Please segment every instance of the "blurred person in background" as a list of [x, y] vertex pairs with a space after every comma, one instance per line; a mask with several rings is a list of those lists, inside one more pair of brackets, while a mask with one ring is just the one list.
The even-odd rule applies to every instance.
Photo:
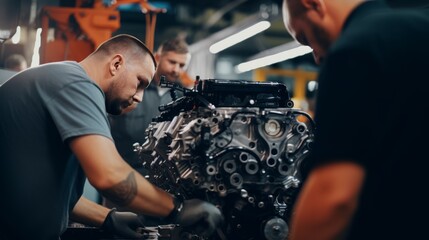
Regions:
[[4, 66], [5, 69], [18, 72], [24, 70], [28, 67], [26, 59], [22, 55], [18, 54], [12, 54], [5, 59]]

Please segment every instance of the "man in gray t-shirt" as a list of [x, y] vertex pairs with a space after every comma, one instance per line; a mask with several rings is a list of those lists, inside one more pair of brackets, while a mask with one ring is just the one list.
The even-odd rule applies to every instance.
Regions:
[[[119, 206], [124, 206], [137, 213], [148, 214], [165, 217], [172, 222], [192, 228], [200, 224], [216, 227], [223, 219], [219, 210], [211, 204], [198, 200], [177, 201], [169, 194], [154, 186], [138, 174], [120, 157], [113, 143], [106, 111], [115, 115], [120, 114], [126, 109], [133, 109], [142, 99], [144, 89], [150, 84], [155, 72], [156, 63], [152, 54], [140, 40], [128, 35], [118, 35], [101, 44], [95, 52], [79, 63], [70, 61], [46, 64], [38, 67], [25, 70], [15, 75], [0, 88], [0, 186], [2, 190], [0, 222], [0, 239], [57, 239], [66, 229], [69, 217], [74, 221], [98, 227], [126, 237], [142, 237], [134, 230], [142, 224], [135, 213], [120, 213], [113, 209], [109, 209], [81, 197], [85, 178], [101, 193]], [[210, 234], [215, 230], [210, 228], [202, 234]]]

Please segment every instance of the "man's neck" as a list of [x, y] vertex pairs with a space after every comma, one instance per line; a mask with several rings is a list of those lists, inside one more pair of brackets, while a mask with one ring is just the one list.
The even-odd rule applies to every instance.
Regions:
[[[95, 65], [93, 64], [93, 60], [90, 56], [79, 62], [79, 63], [86, 73], [96, 84], [100, 86], [100, 88], [104, 90], [103, 82], [99, 79], [103, 79], [104, 75], [103, 77], [104, 72], [101, 71], [104, 70], [100, 67], [94, 67]], [[98, 66], [100, 65], [99, 63]]]

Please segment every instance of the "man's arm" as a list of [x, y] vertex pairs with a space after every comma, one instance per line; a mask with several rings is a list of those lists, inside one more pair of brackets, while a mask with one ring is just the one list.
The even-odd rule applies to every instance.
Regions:
[[174, 207], [173, 199], [171, 195], [153, 185], [128, 165], [119, 155], [112, 140], [100, 135], [84, 135], [70, 140], [70, 146], [72, 150], [77, 157], [90, 183], [104, 195], [118, 205], [127, 207], [135, 212], [163, 217], [168, 215]]
[[349, 161], [344, 161], [340, 162], [336, 162], [321, 166], [312, 171], [305, 182], [294, 208], [291, 223], [291, 235], [290, 240], [327, 240], [340, 239], [348, 225], [357, 207], [360, 191], [364, 180], [365, 174], [364, 170], [361, 166]]
[[89, 200], [84, 197], [81, 197], [74, 207], [72, 212], [71, 213], [70, 217], [73, 221], [77, 222], [96, 227], [101, 227], [101, 226], [106, 218], [110, 210], [111, 209], [109, 209]]

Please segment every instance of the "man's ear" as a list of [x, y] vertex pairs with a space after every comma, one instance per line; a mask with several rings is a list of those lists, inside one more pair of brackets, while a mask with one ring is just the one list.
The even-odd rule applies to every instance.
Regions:
[[326, 6], [324, 0], [301, 0], [302, 4], [306, 10], [312, 10], [316, 12], [322, 17], [325, 15], [326, 10]]
[[155, 52], [154, 56], [155, 60], [157, 63], [158, 64], [159, 64], [161, 56], [162, 55], [158, 52]]
[[120, 54], [116, 54], [111, 60], [109, 66], [109, 70], [111, 75], [114, 76], [116, 75], [118, 71], [122, 68], [124, 63], [124, 59], [122, 55]]

